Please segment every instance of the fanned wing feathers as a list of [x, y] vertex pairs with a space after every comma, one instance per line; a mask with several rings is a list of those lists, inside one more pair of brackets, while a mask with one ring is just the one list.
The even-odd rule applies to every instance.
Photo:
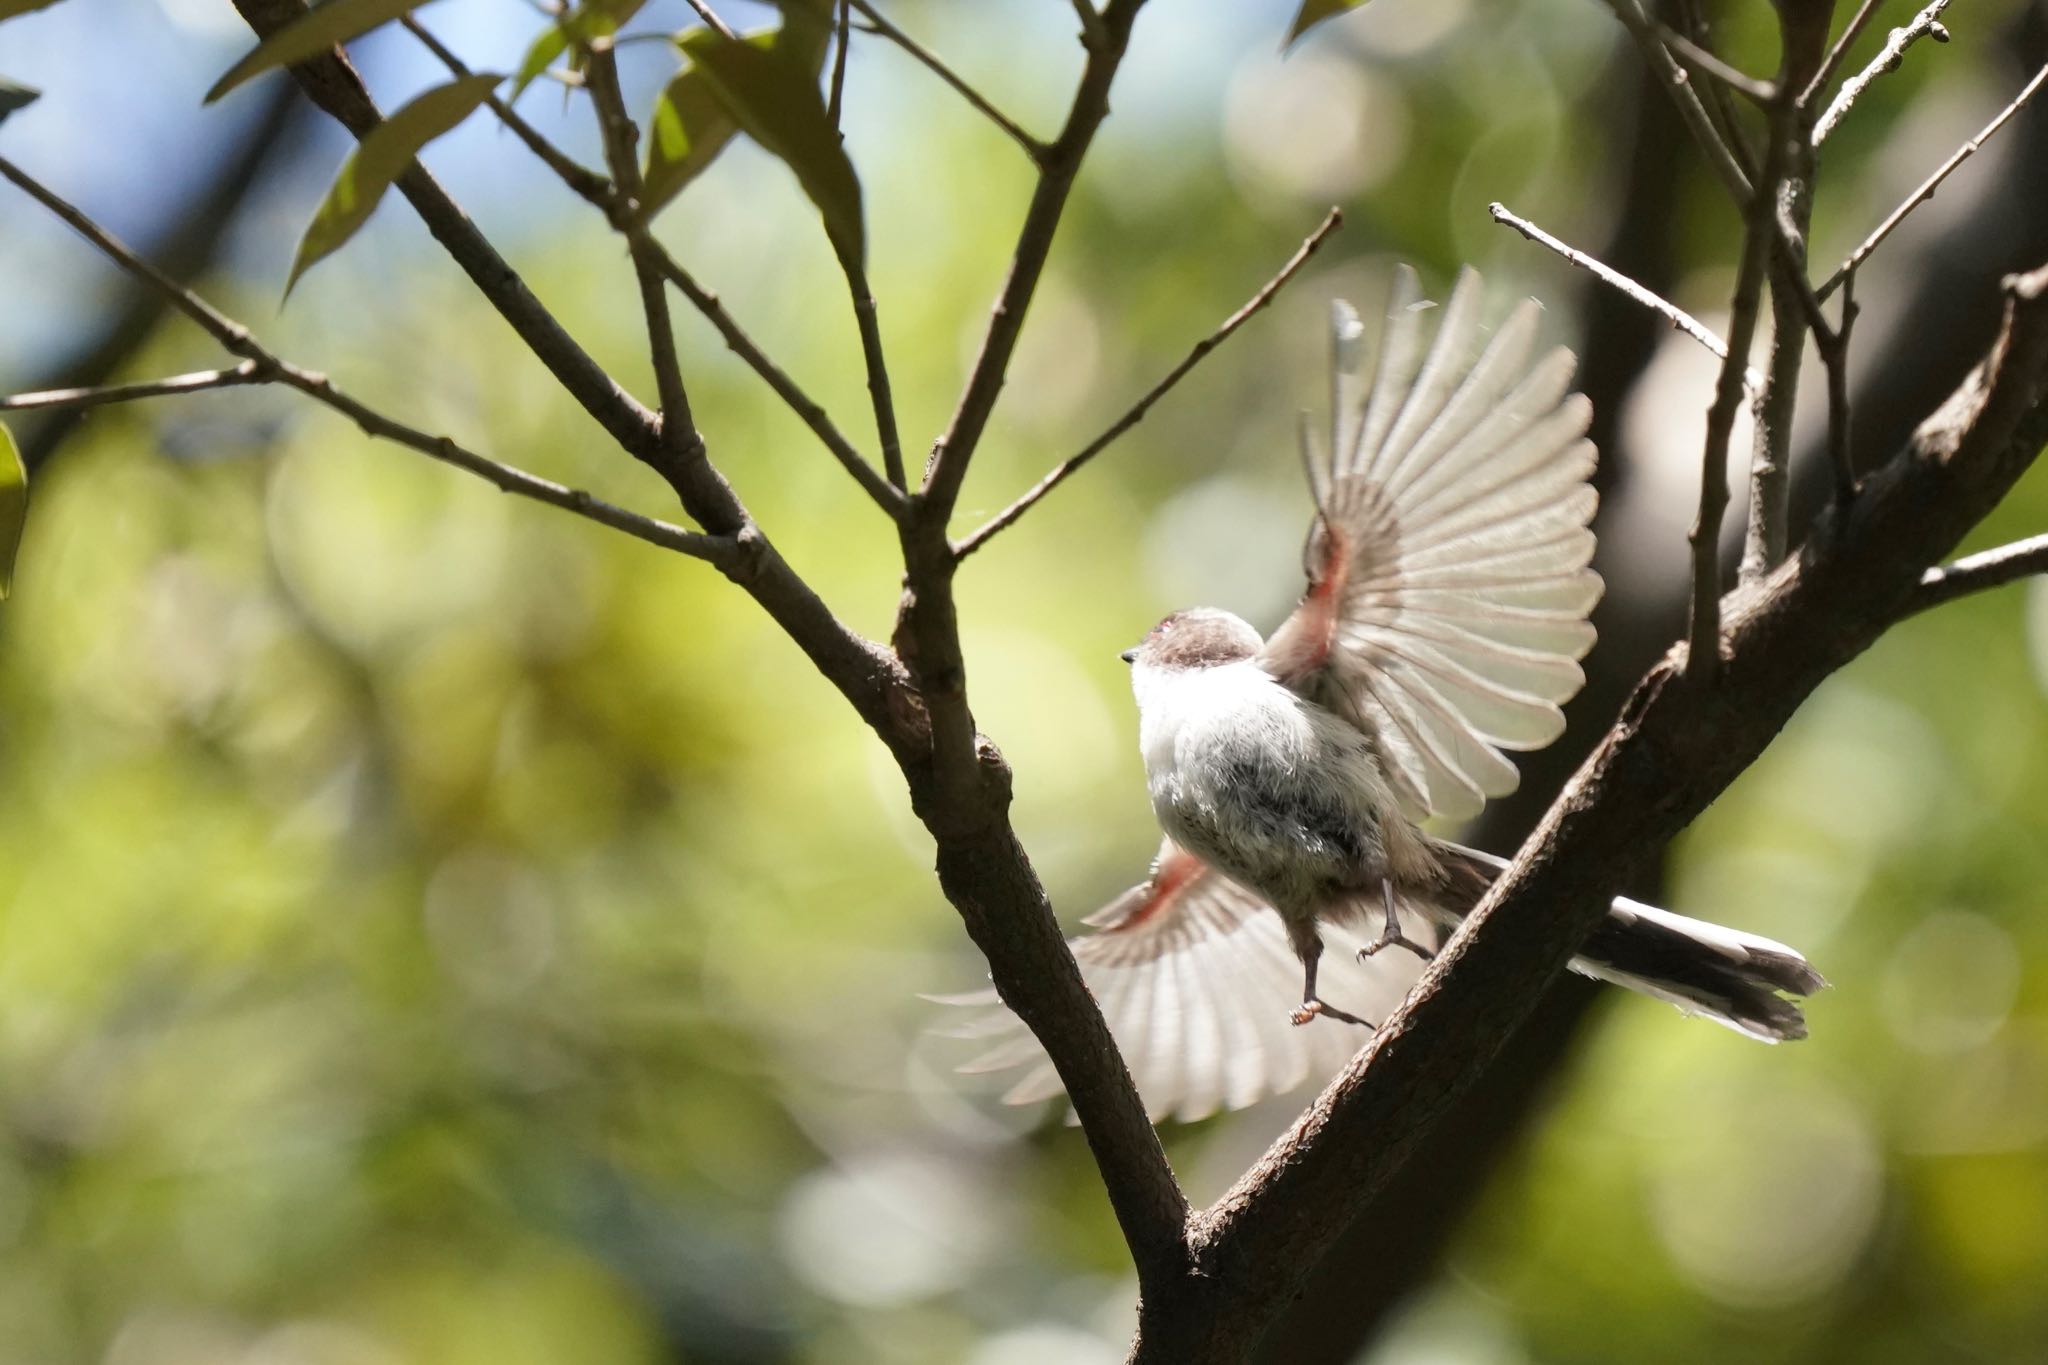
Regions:
[[[1194, 1120], [1332, 1076], [1366, 1040], [1365, 1031], [1328, 1020], [1297, 1028], [1287, 1016], [1299, 999], [1302, 971], [1279, 917], [1263, 900], [1169, 842], [1163, 844], [1151, 877], [1087, 919], [1096, 929], [1070, 943], [1152, 1118]], [[1399, 1003], [1421, 968], [1409, 953], [1384, 953], [1361, 963], [1354, 954], [1365, 939], [1343, 924], [1325, 924], [1321, 987], [1327, 998], [1369, 1019], [1381, 1019]], [[960, 1070], [988, 1072], [1030, 1067], [1003, 1099], [1022, 1105], [1061, 1094], [1058, 1076], [1025, 1026], [987, 991], [947, 999], [946, 1003], [989, 1007], [948, 1032], [993, 1043]], [[1434, 934], [1417, 916], [1408, 932]]]
[[1513, 791], [1519, 776], [1502, 751], [1540, 749], [1563, 729], [1561, 706], [1584, 682], [1577, 661], [1594, 642], [1588, 616], [1603, 587], [1591, 569], [1594, 447], [1585, 438], [1591, 406], [1568, 391], [1574, 360], [1563, 348], [1531, 360], [1541, 310], [1527, 300], [1481, 345], [1479, 277], [1463, 271], [1425, 348], [1425, 306], [1413, 270], [1396, 271], [1372, 382], [1364, 381], [1365, 330], [1347, 304], [1333, 307], [1333, 417], [1328, 469], [1310, 477], [1320, 510], [1308, 551], [1309, 588], [1301, 604], [1268, 642], [1262, 661], [1282, 681], [1351, 720], [1376, 740], [1404, 815], [1469, 818], [1490, 798]]

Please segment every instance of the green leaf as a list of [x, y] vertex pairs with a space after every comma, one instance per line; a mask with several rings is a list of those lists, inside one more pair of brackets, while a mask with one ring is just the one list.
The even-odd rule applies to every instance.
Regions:
[[290, 24], [270, 35], [231, 67], [204, 96], [204, 103], [211, 103], [254, 76], [276, 67], [294, 64], [352, 40], [423, 5], [431, 0], [327, 0]]
[[1283, 43], [1283, 49], [1291, 48], [1299, 38], [1323, 21], [1361, 7], [1369, 0], [1303, 0]]
[[15, 83], [0, 77], [0, 122], [4, 122], [8, 116], [34, 102], [40, 95], [39, 91]]
[[12, 436], [4, 424], [0, 424], [0, 600], [5, 600], [11, 589], [14, 561], [25, 522], [28, 499], [28, 474]]
[[706, 73], [692, 65], [678, 74], [660, 94], [649, 122], [649, 146], [641, 193], [641, 213], [644, 218], [654, 215], [713, 162], [739, 129], [718, 98]]
[[287, 296], [299, 277], [315, 263], [339, 248], [368, 220], [389, 185], [411, 165], [415, 156], [427, 143], [449, 131], [475, 110], [504, 77], [495, 73], [478, 73], [426, 91], [373, 128], [343, 165], [318, 212], [302, 237], [286, 288]]
[[[694, 64], [681, 71], [660, 94], [649, 122], [649, 143], [641, 197], [641, 216], [651, 218], [712, 163], [739, 128], [715, 93], [709, 75]], [[814, 85], [822, 71], [831, 33], [831, 6], [823, 0], [783, 0], [784, 22], [781, 28], [744, 35], [743, 41], [762, 50], [782, 53], [806, 72]]]
[[0, 0], [0, 22], [52, 6], [58, 0]]
[[516, 72], [510, 97], [514, 100], [574, 44], [580, 51], [595, 39], [613, 34], [643, 8], [646, 0], [585, 0], [534, 39]]
[[836, 251], [849, 260], [863, 261], [865, 245], [860, 184], [826, 109], [815, 74], [780, 45], [764, 49], [746, 41], [731, 41], [709, 29], [698, 29], [678, 40], [697, 69], [707, 74], [713, 94], [745, 133], [791, 168], [803, 189], [819, 210]]

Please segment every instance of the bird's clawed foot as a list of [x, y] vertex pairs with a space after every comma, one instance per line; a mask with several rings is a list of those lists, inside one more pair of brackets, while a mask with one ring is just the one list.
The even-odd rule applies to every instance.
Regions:
[[1435, 955], [1434, 950], [1412, 940], [1397, 928], [1390, 932], [1383, 931], [1380, 936], [1371, 943], [1357, 950], [1356, 957], [1362, 962], [1391, 947], [1399, 947], [1408, 949], [1424, 962], [1432, 960]]
[[1404, 947], [1426, 962], [1432, 960], [1435, 951], [1405, 936], [1397, 911], [1391, 881], [1383, 878], [1382, 883], [1383, 892], [1384, 918], [1382, 931], [1374, 941], [1358, 950], [1357, 957], [1362, 963], [1389, 947]]
[[1326, 1016], [1335, 1020], [1361, 1026], [1369, 1029], [1377, 1027], [1369, 1021], [1330, 1005], [1318, 998], [1312, 997], [1304, 1002], [1300, 1007], [1290, 1013], [1290, 1021], [1297, 1026], [1305, 1025], [1319, 1016]]

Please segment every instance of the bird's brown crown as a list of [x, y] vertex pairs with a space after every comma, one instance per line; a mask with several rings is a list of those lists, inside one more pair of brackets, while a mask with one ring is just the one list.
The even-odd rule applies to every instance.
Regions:
[[1215, 666], [1252, 658], [1264, 644], [1256, 629], [1234, 614], [1210, 608], [1195, 608], [1172, 613], [1157, 624], [1130, 656], [1132, 662], [1163, 668], [1180, 669]]

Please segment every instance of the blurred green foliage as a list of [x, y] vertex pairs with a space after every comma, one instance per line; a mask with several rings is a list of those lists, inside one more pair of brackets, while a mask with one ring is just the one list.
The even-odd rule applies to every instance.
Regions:
[[[1129, 1316], [1126, 1262], [1078, 1136], [960, 1080], [917, 992], [967, 988], [979, 977], [886, 756], [755, 609], [714, 574], [382, 446], [287, 395], [247, 390], [95, 414], [39, 483], [0, 649], [0, 1362], [105, 1361], [110, 1365], [1118, 1360]], [[1832, 683], [1676, 851], [1673, 906], [1796, 942], [1834, 979], [1801, 1046], [1766, 1050], [1639, 1000], [1614, 1002], [1520, 1160], [1498, 1180], [1438, 1284], [1400, 1319], [1373, 1359], [1508, 1362], [2033, 1360], [2048, 1328], [2048, 594], [2010, 589], [1910, 622]], [[1371, 294], [1395, 256], [1541, 288], [1566, 340], [1578, 282], [1484, 219], [1491, 198], [1589, 243], [1615, 218], [1608, 91], [1635, 73], [1600, 7], [1568, 0], [1502, 6], [1381, 0], [1278, 57], [1288, 6], [1227, 22], [1160, 0], [1063, 234], [965, 508], [988, 513], [1092, 434], [1256, 286], [1337, 198], [1353, 226], [1292, 290], [1100, 463], [971, 563], [961, 587], [976, 716], [1017, 766], [1017, 822], [1071, 921], [1137, 876], [1152, 846], [1119, 650], [1169, 607], [1210, 600], [1270, 621], [1298, 586], [1293, 408], [1321, 402], [1321, 314], [1330, 293]], [[609, 447], [395, 205], [276, 311], [282, 255], [318, 188], [265, 224], [257, 259], [206, 284], [289, 358], [329, 370], [372, 402], [512, 462], [666, 515], [659, 485]], [[873, 274], [909, 442], [939, 429], [964, 373], [1030, 182], [1016, 150], [891, 48], [860, 45], [849, 70], [849, 146], [866, 188]], [[869, 438], [856, 336], [818, 219], [779, 166], [739, 144], [660, 220], [665, 239], [849, 430]], [[697, 319], [683, 320], [684, 371], [712, 452], [789, 557], [860, 630], [887, 633], [897, 594], [895, 542], [862, 496]], [[479, 214], [561, 319], [639, 394], [651, 390], [624, 253], [505, 138], [484, 144], [518, 194]], [[1885, 79], [1832, 148], [1819, 239], [1851, 239], [1890, 195], [1886, 132], [2006, 88], [1989, 4], [1956, 43]], [[1052, 130], [1075, 62], [1066, 5], [891, 7], [1035, 132]], [[1169, 1137], [1192, 1194], [1212, 1197], [1299, 1105], [1299, 1097]], [[1694, 292], [1725, 276], [1728, 212], [1702, 183], [1677, 238]], [[169, 327], [131, 368], [140, 377], [214, 362], [189, 331]], [[2048, 486], [2037, 474], [1981, 534], [1986, 545], [2042, 526]]]

